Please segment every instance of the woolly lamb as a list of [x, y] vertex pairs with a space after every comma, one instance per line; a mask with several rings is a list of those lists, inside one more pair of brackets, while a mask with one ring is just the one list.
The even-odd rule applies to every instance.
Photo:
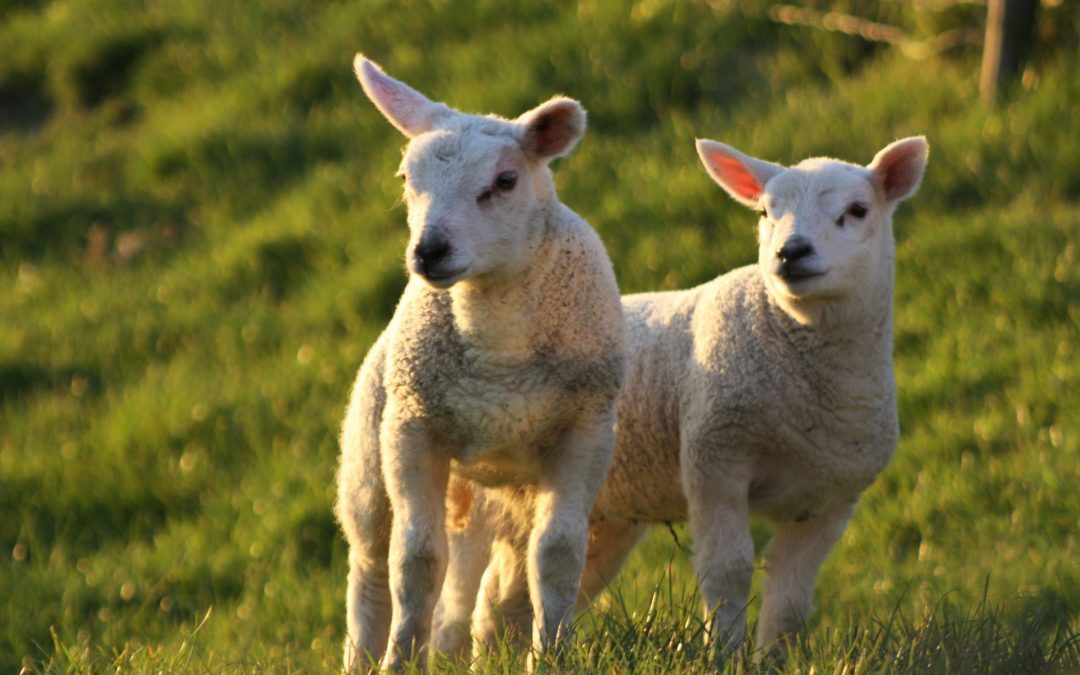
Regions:
[[422, 658], [447, 561], [444, 515], [458, 493], [446, 494], [451, 473], [488, 486], [535, 485], [535, 506], [528, 544], [528, 592], [535, 617], [534, 645], [544, 651], [568, 633], [588, 538], [587, 517], [610, 462], [614, 441], [615, 404], [624, 373], [625, 326], [613, 270], [598, 235], [557, 199], [548, 162], [571, 151], [585, 130], [585, 112], [576, 101], [557, 97], [513, 120], [464, 114], [432, 102], [359, 54], [353, 64], [364, 91], [389, 121], [410, 139], [401, 164], [411, 234], [405, 260], [411, 277], [389, 326], [373, 346], [359, 371], [342, 428], [337, 515], [350, 544], [345, 670], [363, 669], [380, 656], [382, 668], [400, 669], [408, 658]]
[[[688, 520], [693, 535], [694, 561], [714, 646], [731, 651], [742, 643], [754, 556], [749, 524], [751, 513], [770, 519], [777, 527], [766, 561], [767, 577], [756, 643], [761, 648], [782, 650], [784, 637], [799, 629], [810, 613], [814, 584], [821, 564], [842, 533], [860, 495], [887, 464], [897, 443], [898, 427], [892, 357], [894, 242], [891, 224], [894, 208], [918, 188], [929, 151], [924, 137], [897, 141], [879, 152], [867, 168], [820, 157], [786, 168], [749, 157], [716, 141], [700, 140], [696, 146], [707, 171], [735, 200], [758, 211], [759, 263], [730, 272], [695, 289], [624, 297], [630, 342], [627, 381], [619, 403], [616, 454], [591, 516], [591, 534], [579, 605], [584, 605], [610, 581], [649, 524]], [[474, 639], [481, 643], [528, 619], [511, 547], [495, 545], [473, 617]], [[452, 556], [455, 571], [468, 572], [477, 543], [460, 536]], [[481, 494], [472, 515], [492, 523], [503, 517], [496, 501]]]

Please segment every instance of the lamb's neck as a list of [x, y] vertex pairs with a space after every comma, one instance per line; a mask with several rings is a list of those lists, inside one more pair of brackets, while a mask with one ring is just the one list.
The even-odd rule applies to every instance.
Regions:
[[526, 329], [530, 319], [530, 308], [519, 290], [510, 285], [493, 288], [479, 288], [474, 284], [459, 284], [451, 290], [452, 308], [455, 327], [469, 345], [493, 352], [521, 352], [528, 347], [528, 333]]
[[467, 344], [476, 349], [509, 357], [528, 355], [537, 335], [537, 323], [541, 318], [542, 311], [538, 288], [549, 253], [547, 245], [542, 247], [529, 265], [522, 272], [511, 277], [469, 279], [458, 283], [449, 290], [455, 327]]
[[769, 307], [774, 316], [774, 325], [796, 352], [807, 355], [814, 368], [826, 373], [834, 373], [843, 377], [878, 377], [883, 370], [891, 370], [893, 342], [893, 303], [891, 283], [877, 293], [849, 302], [830, 300], [816, 311], [811, 322], [804, 321], [806, 316], [794, 317], [770, 298]]

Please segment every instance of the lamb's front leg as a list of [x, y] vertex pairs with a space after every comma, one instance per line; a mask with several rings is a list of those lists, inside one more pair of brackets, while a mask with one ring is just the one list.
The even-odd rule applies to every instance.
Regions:
[[708, 625], [708, 637], [713, 651], [728, 654], [741, 648], [745, 633], [745, 616], [754, 564], [754, 548], [749, 526], [748, 479], [740, 475], [739, 467], [692, 461], [683, 462], [683, 478], [688, 504], [688, 518], [693, 540], [693, 561], [707, 617], [711, 619]]
[[812, 610], [812, 599], [817, 575], [825, 558], [842, 534], [853, 510], [853, 504], [844, 504], [822, 515], [800, 522], [783, 523], [778, 526], [766, 555], [766, 577], [763, 602], [757, 630], [756, 647], [778, 653], [785, 649], [784, 638], [801, 629]]
[[426, 645], [430, 635], [433, 612], [446, 571], [447, 545], [445, 526], [445, 497], [449, 474], [449, 459], [419, 437], [399, 438], [393, 453], [388, 451], [384, 465], [387, 487], [393, 509], [393, 525], [390, 542], [389, 575], [393, 614], [389, 640], [382, 664], [383, 669], [400, 670], [415, 657], [422, 667], [426, 659]]
[[533, 653], [530, 657], [530, 667], [535, 655], [542, 654], [569, 640], [572, 627], [573, 611], [584, 566], [588, 541], [588, 517], [609, 465], [614, 444], [613, 414], [590, 421], [586, 426], [573, 430], [562, 447], [552, 450], [545, 463], [545, 474], [538, 490], [534, 520], [528, 548], [528, 579], [534, 619], [533, 634]]

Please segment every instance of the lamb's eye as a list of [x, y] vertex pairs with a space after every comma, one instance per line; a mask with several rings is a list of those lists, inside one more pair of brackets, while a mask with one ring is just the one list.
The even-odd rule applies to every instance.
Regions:
[[494, 185], [496, 189], [503, 192], [512, 190], [515, 187], [517, 179], [517, 174], [512, 171], [507, 171], [499, 174], [496, 178]]
[[515, 187], [517, 179], [517, 174], [513, 171], [506, 171], [497, 175], [491, 188], [487, 189], [477, 197], [477, 203], [482, 204], [490, 201], [493, 196], [496, 192], [509, 192]]
[[765, 207], [761, 207], [758, 212], [759, 217], [764, 219], [768, 217], [767, 211]]
[[852, 203], [847, 208], [843, 214], [834, 222], [839, 226], [844, 226], [846, 217], [858, 219], [864, 218], [868, 212], [868, 208], [865, 204], [859, 203]]

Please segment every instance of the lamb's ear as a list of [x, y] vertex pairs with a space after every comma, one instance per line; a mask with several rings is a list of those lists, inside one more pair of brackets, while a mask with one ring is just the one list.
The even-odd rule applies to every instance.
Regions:
[[882, 191], [889, 202], [897, 202], [914, 194], [920, 183], [926, 166], [928, 153], [928, 144], [924, 136], [918, 136], [895, 141], [877, 153], [868, 167], [872, 173], [872, 180]]
[[577, 100], [561, 97], [556, 97], [520, 116], [517, 121], [523, 125], [522, 145], [527, 155], [535, 159], [548, 160], [568, 154], [584, 134], [586, 126], [586, 112]]
[[377, 64], [358, 53], [353, 62], [355, 73], [363, 89], [369, 98], [390, 122], [405, 135], [411, 138], [430, 130], [443, 118], [454, 113], [452, 109], [443, 104], [433, 102], [407, 85], [385, 74]]
[[751, 207], [756, 207], [765, 185], [772, 177], [784, 170], [782, 166], [750, 157], [722, 143], [705, 139], [697, 139], [696, 144], [698, 153], [705, 168], [711, 177], [732, 197], [741, 204]]

